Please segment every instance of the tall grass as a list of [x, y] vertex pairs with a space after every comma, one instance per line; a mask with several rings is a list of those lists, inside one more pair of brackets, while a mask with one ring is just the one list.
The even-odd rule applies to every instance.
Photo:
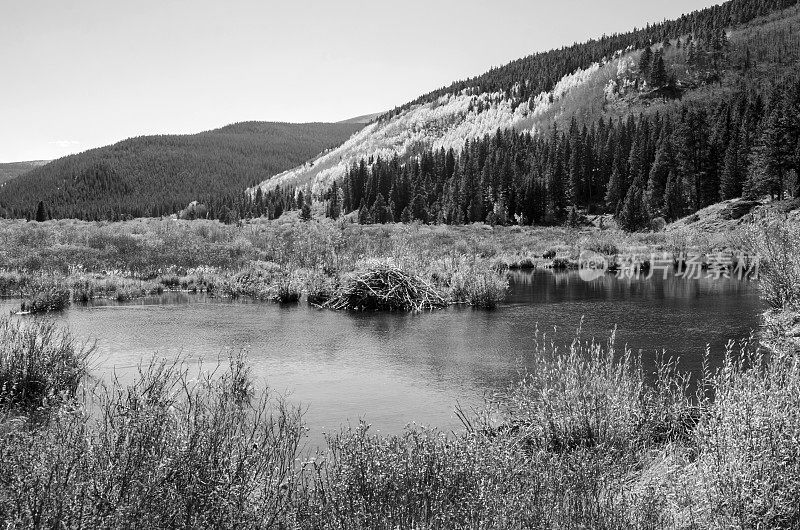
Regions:
[[87, 362], [93, 348], [79, 345], [67, 331], [59, 329], [52, 322], [34, 321], [23, 323], [3, 317], [0, 321], [0, 403], [7, 407], [37, 408], [49, 403], [56, 403], [73, 398], [87, 372]]
[[[252, 220], [241, 226], [228, 226], [212, 221], [139, 220], [115, 223], [57, 221], [40, 224], [0, 220], [0, 271], [0, 294], [18, 295], [29, 279], [45, 272], [76, 285], [74, 298], [81, 301], [100, 296], [126, 299], [156, 292], [159, 284], [170, 289], [205, 290], [233, 296], [246, 296], [265, 300], [272, 299], [285, 277], [297, 271], [322, 271], [327, 278], [324, 283], [336, 284], [366, 260], [390, 261], [421, 276], [432, 276], [436, 262], [466, 260], [478, 275], [473, 282], [477, 291], [471, 299], [475, 306], [492, 306], [501, 298], [502, 282], [487, 273], [494, 268], [547, 266], [553, 261], [547, 250], [555, 247], [574, 257], [585, 246], [624, 251], [630, 246], [658, 245], [664, 235], [631, 235], [616, 231], [518, 227], [397, 225], [363, 225], [326, 220], [304, 223], [289, 215], [276, 221]], [[316, 287], [307, 283], [296, 287], [313, 293]], [[270, 272], [263, 264], [272, 264], [279, 270]], [[458, 301], [467, 302], [469, 297], [461, 297]]]
[[[313, 458], [298, 459], [304, 429], [300, 412], [280, 399], [256, 392], [242, 358], [233, 358], [225, 371], [197, 375], [182, 363], [156, 362], [144, 365], [131, 385], [113, 381], [109, 387], [78, 393], [81, 368], [63, 369], [73, 358], [52, 326], [32, 323], [27, 327], [5, 321], [0, 330], [2, 345], [3, 400], [20, 404], [53, 404], [50, 413], [24, 424], [5, 424], [0, 431], [0, 516], [8, 527], [177, 527], [341, 529], [358, 528], [609, 528], [613, 529], [704, 528], [800, 528], [800, 350], [794, 328], [798, 325], [796, 267], [800, 245], [796, 228], [767, 222], [755, 234], [761, 255], [765, 298], [775, 309], [767, 314], [760, 344], [730, 345], [721, 368], [694, 381], [680, 371], [678, 362], [662, 357], [654, 374], [645, 374], [637, 354], [614, 344], [577, 340], [563, 349], [537, 334], [526, 354], [531, 370], [504, 392], [489, 396], [485, 407], [460, 414], [466, 428], [450, 433], [412, 425], [399, 435], [379, 435], [362, 423], [331, 436]], [[269, 293], [273, 278], [286, 278], [285, 264], [261, 262], [258, 267], [245, 268], [230, 289]], [[429, 261], [430, 282], [455, 289], [471, 260], [459, 255]], [[321, 271], [306, 240], [301, 261]], [[335, 258], [342, 267], [349, 267], [340, 248]], [[442, 239], [451, 235], [434, 231], [432, 237]], [[381, 236], [382, 246], [397, 244]], [[488, 246], [480, 252], [496, 257]]]
[[714, 377], [715, 400], [702, 417], [697, 431], [699, 458], [697, 465], [713, 518], [720, 527], [755, 528], [798, 528], [800, 524], [800, 390], [800, 360], [796, 351], [778, 350], [767, 359], [763, 353], [742, 352], [737, 355], [729, 355], [724, 366]]
[[31, 528], [147, 528], [185, 527], [196, 528], [281, 528], [288, 516], [298, 484], [295, 460], [303, 430], [299, 411], [265, 393], [255, 394], [247, 370], [240, 358], [234, 358], [225, 374], [205, 373], [192, 378], [184, 364], [155, 362], [142, 368], [136, 381], [128, 387], [118, 382], [96, 395], [94, 402], [55, 411], [46, 422], [18, 429], [0, 437], [0, 511], [7, 526]]

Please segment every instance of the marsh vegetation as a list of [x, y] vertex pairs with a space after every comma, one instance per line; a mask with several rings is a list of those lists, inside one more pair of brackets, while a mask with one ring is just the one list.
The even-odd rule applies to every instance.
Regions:
[[[250, 377], [245, 358], [237, 356], [198, 375], [182, 362], [144, 361], [132, 382], [80, 386], [75, 383], [85, 372], [84, 353], [68, 335], [45, 325], [4, 323], [3, 387], [5, 420], [0, 438], [0, 510], [11, 524], [28, 527], [66, 527], [148, 525], [154, 526], [266, 528], [421, 528], [622, 527], [643, 528], [796, 527], [800, 514], [795, 501], [800, 493], [800, 464], [795, 443], [800, 435], [800, 372], [792, 330], [796, 323], [798, 229], [769, 218], [748, 236], [762, 244], [764, 297], [776, 307], [766, 315], [760, 343], [730, 344], [721, 367], [691, 379], [677, 360], [662, 358], [653, 380], [644, 371], [639, 356], [609, 339], [606, 343], [577, 340], [564, 349], [533, 336], [534, 369], [477, 410], [461, 410], [464, 428], [452, 433], [412, 425], [398, 435], [383, 435], [360, 423], [329, 435], [324, 447], [310, 453], [303, 448], [304, 422], [300, 411]], [[27, 399], [32, 395], [61, 396], [58, 400]], [[48, 380], [46, 390], [39, 390], [38, 380]]]

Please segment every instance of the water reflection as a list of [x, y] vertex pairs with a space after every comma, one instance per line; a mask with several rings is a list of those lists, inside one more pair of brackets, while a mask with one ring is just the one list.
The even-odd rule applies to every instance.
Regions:
[[[455, 403], [477, 404], [484, 393], [504, 388], [526, 367], [537, 329], [559, 343], [570, 342], [583, 318], [583, 337], [605, 340], [616, 325], [618, 342], [642, 351], [646, 363], [652, 363], [656, 350], [666, 349], [669, 354], [682, 357], [682, 366], [698, 370], [703, 350], [710, 343], [713, 359], [720, 360], [726, 341], [745, 337], [757, 327], [760, 308], [755, 284], [733, 280], [685, 280], [677, 278], [643, 280], [617, 279], [611, 275], [586, 283], [576, 273], [533, 272], [512, 274], [508, 303], [493, 312], [460, 307], [425, 314], [339, 313], [298, 306], [237, 302], [198, 295], [174, 294], [122, 304], [100, 301], [88, 307], [78, 306], [54, 317], [68, 325], [80, 339], [96, 338], [99, 342], [94, 374], [106, 379], [115, 371], [121, 378], [131, 377], [138, 362], [157, 353], [167, 356], [182, 355], [191, 362], [214, 362], [228, 351], [246, 349], [257, 380], [279, 390], [291, 392], [292, 399], [307, 404], [313, 444], [321, 441], [321, 432], [363, 417], [379, 429], [396, 432], [412, 421], [448, 428], [459, 427], [453, 412]], [[0, 311], [8, 312], [11, 302], [0, 303]]]

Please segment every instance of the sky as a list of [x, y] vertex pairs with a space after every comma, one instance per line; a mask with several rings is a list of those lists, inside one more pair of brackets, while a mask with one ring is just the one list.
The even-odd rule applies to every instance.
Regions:
[[533, 53], [637, 27], [712, 5], [720, 0], [549, 0], [371, 0], [226, 0], [0, 0], [0, 162], [51, 159], [144, 134], [193, 133], [244, 120], [303, 122], [336, 121], [393, 108], [426, 92]]

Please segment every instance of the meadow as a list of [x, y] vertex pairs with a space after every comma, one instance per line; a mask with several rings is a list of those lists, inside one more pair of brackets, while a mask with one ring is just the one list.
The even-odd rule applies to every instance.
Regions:
[[503, 227], [480, 224], [457, 226], [411, 224], [361, 225], [343, 220], [336, 222], [324, 218], [303, 223], [292, 212], [275, 221], [256, 219], [235, 226], [207, 220], [142, 219], [122, 222], [49, 221], [42, 223], [18, 221], [0, 221], [0, 295], [20, 297], [25, 300], [23, 309], [34, 312], [60, 309], [69, 304], [104, 297], [122, 301], [170, 290], [201, 291], [217, 295], [294, 303], [302, 298], [320, 304], [351, 287], [355, 277], [380, 267], [393, 267], [431, 286], [447, 303], [463, 303], [491, 308], [505, 297], [506, 269], [542, 267], [575, 267], [581, 250], [590, 250], [607, 256], [612, 262], [621, 254], [637, 255], [646, 261], [652, 252], [667, 252], [676, 255], [691, 249], [700, 254], [743, 246], [734, 233], [711, 235], [687, 231], [629, 234], [616, 229]]
[[[800, 292], [800, 228], [773, 217], [750, 229], [742, 239], [762, 255], [761, 285], [770, 309], [757, 342], [730, 345], [722, 366], [691, 381], [675, 359], [663, 358], [653, 378], [644, 373], [639, 357], [610, 340], [600, 343], [575, 342], [560, 348], [532, 336], [535, 367], [478, 410], [460, 412], [465, 429], [452, 433], [412, 426], [401, 435], [381, 435], [362, 423], [329, 435], [326, 446], [312, 453], [303, 448], [303, 413], [249, 375], [246, 358], [238, 355], [196, 377], [181, 360], [143, 362], [133, 383], [88, 384], [85, 348], [41, 321], [2, 322], [2, 419], [0, 438], [0, 516], [10, 526], [38, 528], [51, 527], [406, 528], [796, 528], [800, 522], [800, 363], [797, 359]], [[412, 227], [388, 237], [387, 249], [409, 240], [436, 254], [443, 247], [431, 243], [437, 228]], [[489, 245], [480, 228], [469, 228], [457, 239]], [[549, 241], [505, 249], [538, 252], [560, 236], [555, 229]], [[381, 238], [366, 239], [360, 231], [360, 242], [373, 248]], [[244, 245], [249, 257], [268, 248]], [[204, 225], [177, 225], [190, 234]], [[481, 259], [498, 259], [502, 237], [494, 253]], [[273, 233], [253, 226], [250, 233]]]

